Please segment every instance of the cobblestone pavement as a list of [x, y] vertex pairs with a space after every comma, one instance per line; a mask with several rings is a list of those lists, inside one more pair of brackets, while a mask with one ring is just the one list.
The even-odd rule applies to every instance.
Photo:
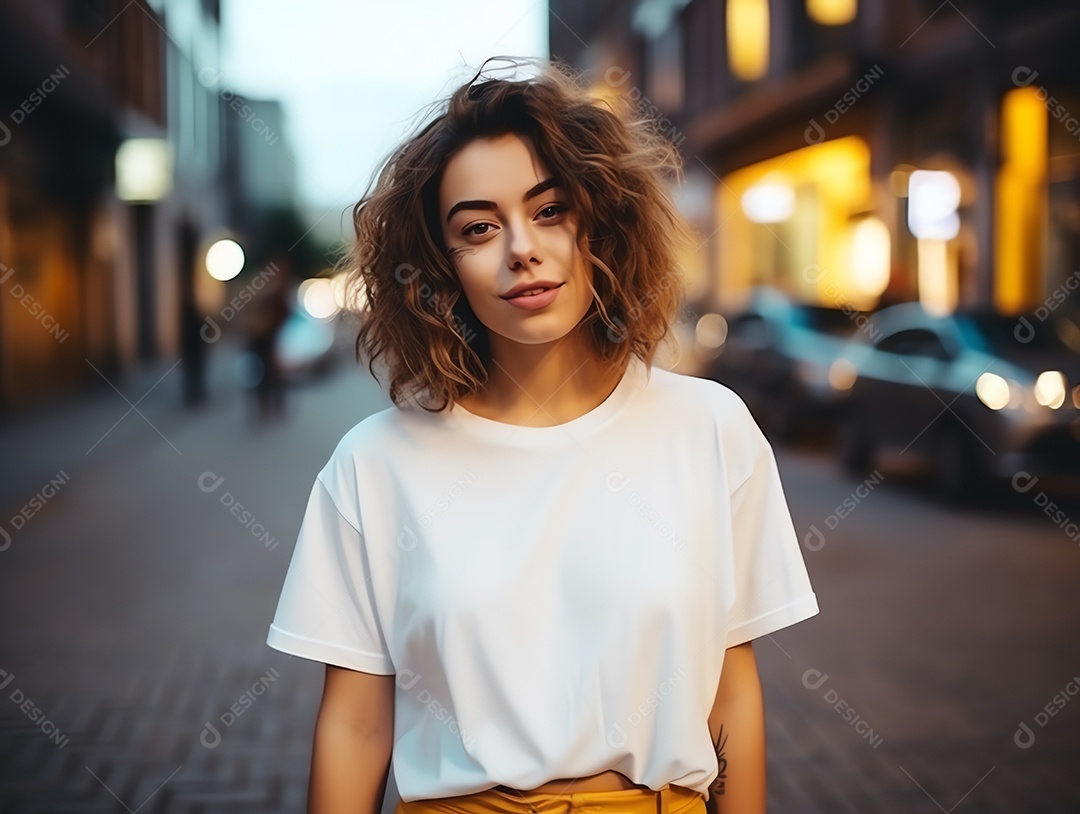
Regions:
[[[215, 400], [200, 413], [187, 413], [173, 405], [178, 383], [168, 378], [112, 431], [100, 439], [128, 406], [99, 398], [54, 411], [47, 426], [29, 419], [0, 427], [5, 462], [32, 453], [35, 462], [3, 476], [0, 520], [11, 536], [0, 558], [0, 814], [80, 812], [303, 812], [311, 732], [321, 686], [322, 666], [273, 651], [263, 643], [312, 479], [344, 431], [364, 415], [389, 404], [366, 375], [350, 371], [291, 392], [287, 421], [255, 427], [228, 383], [227, 355], [220, 357]], [[804, 551], [823, 613], [755, 643], [766, 697], [770, 812], [1080, 812], [1080, 648], [1076, 597], [1080, 586], [1080, 548], [1025, 495], [1002, 495], [973, 511], [940, 507], [902, 468], [886, 469], [882, 484], [846, 481], [821, 450], [777, 450], [799, 536], [818, 530]], [[155, 376], [118, 387], [133, 403]], [[67, 476], [43, 498], [43, 485], [62, 471]], [[1080, 503], [1062, 501], [1069, 515], [1080, 519]], [[15, 529], [11, 517], [31, 514]]]

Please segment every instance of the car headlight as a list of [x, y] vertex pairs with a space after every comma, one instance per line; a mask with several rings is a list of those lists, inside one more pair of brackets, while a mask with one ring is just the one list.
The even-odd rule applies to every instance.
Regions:
[[1009, 406], [1012, 395], [1008, 381], [999, 375], [989, 372], [984, 372], [979, 377], [976, 383], [976, 395], [982, 403], [991, 409], [996, 410]]
[[1067, 382], [1063, 373], [1059, 371], [1044, 371], [1038, 377], [1034, 386], [1034, 395], [1039, 404], [1054, 409], [1058, 409], [1064, 404], [1067, 394]]

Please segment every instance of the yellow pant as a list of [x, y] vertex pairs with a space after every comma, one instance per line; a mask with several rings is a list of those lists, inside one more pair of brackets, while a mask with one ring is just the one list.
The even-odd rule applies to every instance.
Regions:
[[700, 793], [680, 786], [670, 784], [656, 791], [633, 788], [621, 790], [573, 792], [560, 794], [523, 792], [514, 794], [493, 789], [463, 796], [407, 802], [400, 801], [393, 814], [569, 814], [704, 814], [706, 810], [704, 798]]

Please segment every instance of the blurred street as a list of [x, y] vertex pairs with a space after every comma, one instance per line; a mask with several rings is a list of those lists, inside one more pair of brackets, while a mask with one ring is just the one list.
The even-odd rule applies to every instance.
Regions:
[[[324, 667], [271, 649], [265, 642], [314, 478], [346, 430], [391, 402], [353, 357], [353, 327], [388, 290], [430, 325], [448, 318], [430, 284], [454, 273], [452, 258], [431, 256], [432, 213], [450, 157], [396, 164], [402, 140], [432, 126], [455, 86], [528, 76], [530, 60], [559, 60], [594, 101], [677, 151], [682, 170], [665, 181], [694, 238], [676, 258], [685, 288], [667, 367], [719, 381], [742, 397], [773, 444], [821, 614], [754, 642], [765, 692], [771, 813], [1080, 812], [1080, 79], [1074, 65], [1080, 3], [893, 0], [641, 0], [516, 2], [471, 7], [420, 0], [389, 6], [322, 0], [298, 5], [246, 0], [16, 0], [0, 3], [0, 643], [0, 814], [302, 812]], [[402, 165], [421, 168], [425, 226], [403, 222], [408, 250], [354, 241], [356, 206], [397, 185]], [[591, 146], [560, 182], [579, 209], [608, 173]], [[658, 225], [617, 215], [595, 225], [590, 241], [623, 245]], [[665, 285], [611, 311], [627, 325], [669, 299]], [[396, 266], [393, 284], [347, 286], [376, 254]], [[552, 116], [513, 113], [513, 129], [534, 138]], [[466, 294], [453, 307], [487, 331]], [[639, 159], [611, 148], [613, 165], [633, 167]], [[507, 215], [485, 194], [496, 227]], [[577, 143], [550, 134], [536, 146]], [[383, 814], [397, 802], [392, 776]]]
[[[40, 812], [294, 812], [303, 810], [312, 725], [321, 690], [322, 666], [284, 656], [263, 644], [312, 481], [341, 435], [364, 416], [389, 404], [365, 372], [345, 363], [337, 373], [289, 391], [286, 420], [255, 425], [231, 380], [234, 350], [222, 346], [210, 365], [211, 398], [200, 413], [177, 407], [178, 373], [167, 361], [137, 380], [56, 407], [47, 420], [26, 418], [0, 428], [5, 449], [42, 448], [31, 467], [6, 467], [3, 478], [4, 590], [0, 596], [0, 814]], [[766, 695], [771, 812], [995, 812], [1080, 810], [1080, 699], [1079, 618], [1063, 615], [1080, 589], [1079, 547], [1034, 501], [1037, 491], [1007, 493], [972, 512], [945, 508], [900, 467], [883, 468], [874, 482], [847, 479], [829, 453], [808, 443], [776, 452], [822, 614], [755, 643]], [[1072, 518], [1080, 518], [1080, 502], [1058, 502]]]

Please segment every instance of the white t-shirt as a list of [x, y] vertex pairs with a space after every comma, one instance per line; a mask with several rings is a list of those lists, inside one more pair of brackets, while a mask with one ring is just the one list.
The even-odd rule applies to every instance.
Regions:
[[413, 406], [391, 408], [367, 417], [344, 436], [314, 484], [268, 639], [270, 647], [306, 658], [374, 674], [396, 674], [393, 772], [403, 801], [465, 795], [501, 784], [527, 790], [557, 778], [575, 778], [613, 769], [655, 790], [671, 782], [707, 794], [718, 767], [708, 725], [726, 649], [811, 617], [818, 611], [771, 448], [740, 397], [721, 384], [652, 367], [633, 357], [621, 382], [603, 403], [577, 419], [552, 427], [525, 427], [486, 419], [459, 406], [435, 415]]

